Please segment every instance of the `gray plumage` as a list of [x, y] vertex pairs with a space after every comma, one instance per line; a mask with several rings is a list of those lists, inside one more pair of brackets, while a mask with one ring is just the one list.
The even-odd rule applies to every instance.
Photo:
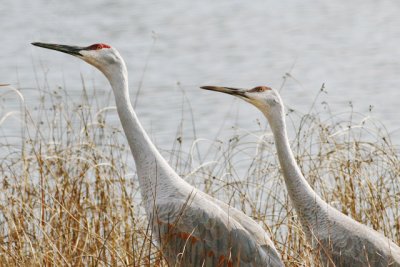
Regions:
[[198, 190], [179, 177], [157, 150], [142, 127], [131, 104], [129, 96], [127, 71], [124, 61], [116, 49], [104, 44], [97, 44], [86, 47], [81, 47], [39, 43], [33, 43], [34, 45], [67, 53], [82, 59], [100, 70], [108, 78], [114, 93], [118, 114], [135, 161], [143, 202], [156, 240], [170, 266], [245, 266], [259, 267], [274, 266], [284, 266], [272, 242], [265, 231], [253, 220], [241, 212], [217, 200]]
[[277, 91], [265, 86], [256, 87], [248, 90], [213, 86], [205, 86], [204, 89], [222, 92], [234, 95], [256, 106], [266, 117], [271, 127], [274, 137], [279, 160], [283, 173], [288, 192], [308, 239], [319, 254], [322, 264], [326, 266], [395, 266], [400, 267], [400, 248], [392, 241], [376, 231], [348, 217], [329, 205], [316, 194], [304, 178], [296, 162], [289, 144], [286, 129], [283, 103]]

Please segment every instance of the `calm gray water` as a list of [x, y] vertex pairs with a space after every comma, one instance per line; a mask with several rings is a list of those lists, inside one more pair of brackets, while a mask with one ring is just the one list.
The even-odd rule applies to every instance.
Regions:
[[[265, 85], [280, 88], [283, 74], [289, 71], [295, 79], [288, 79], [282, 91], [282, 97], [289, 106], [306, 113], [323, 82], [328, 92], [321, 101], [328, 101], [334, 113], [349, 110], [349, 101], [353, 102], [354, 110], [368, 114], [369, 105], [374, 105], [372, 116], [382, 120], [396, 141], [400, 143], [398, 107], [400, 103], [400, 1], [355, 0], [321, 1], [317, 0], [291, 1], [256, 0], [252, 1], [200, 1], [166, 0], [162, 1], [134, 0], [108, 1], [104, 0], [68, 1], [37, 0], [33, 1], [15, 0], [1, 0], [0, 17], [1, 48], [0, 53], [0, 83], [10, 83], [21, 88], [29, 107], [34, 108], [38, 102], [37, 84], [42, 85], [46, 78], [51, 88], [64, 84], [73, 98], [81, 95], [81, 74], [85, 79], [89, 89], [95, 87], [100, 91], [110, 91], [107, 82], [98, 71], [85, 63], [64, 54], [33, 47], [30, 42], [37, 41], [81, 45], [103, 42], [116, 47], [125, 59], [130, 73], [131, 95], [135, 95], [147, 63], [137, 107], [138, 115], [146, 128], [160, 147], [169, 149], [181, 120], [182, 107], [185, 112], [184, 119], [189, 120], [187, 104], [182, 106], [182, 88], [191, 104], [199, 138], [214, 139], [222, 122], [226, 119], [225, 130], [229, 136], [229, 126], [234, 124], [243, 129], [258, 129], [256, 119], [264, 120], [260, 113], [253, 108], [228, 96], [199, 90], [200, 85], [224, 85], [246, 87]], [[16, 97], [10, 96], [1, 105], [1, 116], [18, 108]], [[18, 135], [19, 127], [6, 122], [1, 125], [3, 134]]]

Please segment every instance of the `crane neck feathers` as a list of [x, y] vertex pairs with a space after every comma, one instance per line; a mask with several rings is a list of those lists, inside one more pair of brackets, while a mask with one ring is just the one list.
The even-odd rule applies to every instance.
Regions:
[[189, 185], [182, 179], [175, 172], [159, 152], [142, 126], [134, 110], [129, 97], [127, 69], [123, 63], [119, 71], [111, 72], [104, 72], [110, 83], [114, 93], [118, 114], [135, 162], [141, 190], [144, 201], [154, 201], [154, 196], [161, 197], [163, 193], [168, 194], [168, 189], [172, 191], [177, 189], [182, 190], [188, 189]]
[[[270, 114], [264, 113], [272, 129], [275, 141], [278, 157], [289, 195], [296, 209], [299, 213], [301, 219], [314, 218], [317, 213], [323, 213], [327, 204], [318, 196], [305, 179], [296, 161], [290, 146], [287, 134], [284, 113], [282, 108], [282, 112]], [[310, 205], [314, 206], [311, 209]]]

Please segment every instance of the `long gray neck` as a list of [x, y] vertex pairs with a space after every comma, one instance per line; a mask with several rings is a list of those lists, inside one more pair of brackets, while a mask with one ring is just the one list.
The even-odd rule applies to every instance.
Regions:
[[143, 128], [131, 104], [128, 89], [128, 81], [127, 72], [125, 66], [121, 66], [121, 70], [110, 75], [105, 74], [109, 80], [114, 92], [118, 114], [124, 131], [134, 158], [138, 175], [142, 196], [145, 202], [154, 200], [156, 196], [162, 191], [175, 186], [179, 187], [177, 184], [184, 182], [169, 165], [156, 148]]
[[326, 209], [324, 208], [327, 204], [318, 196], [310, 186], [302, 174], [297, 164], [294, 156], [290, 147], [289, 141], [287, 136], [286, 125], [283, 111], [276, 116], [272, 116], [269, 114], [264, 114], [267, 118], [273, 132], [276, 147], [279, 160], [289, 195], [294, 206], [303, 225], [308, 225], [312, 227], [316, 224], [316, 220], [318, 216], [322, 216]]

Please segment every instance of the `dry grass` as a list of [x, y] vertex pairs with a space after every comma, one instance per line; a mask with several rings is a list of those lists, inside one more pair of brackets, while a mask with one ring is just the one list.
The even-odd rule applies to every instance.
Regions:
[[[0, 174], [0, 264], [4, 266], [109, 266], [165, 266], [161, 255], [151, 240], [146, 218], [140, 203], [140, 195], [130, 154], [120, 127], [115, 127], [107, 121], [107, 115], [116, 112], [107, 110], [83, 97], [82, 103], [73, 104], [61, 88], [49, 93], [43, 93], [43, 101], [36, 111], [37, 119], [26, 108], [21, 108], [21, 126], [22, 143], [13, 145], [7, 138], [0, 138], [1, 153]], [[327, 201], [341, 211], [383, 233], [399, 244], [400, 240], [400, 164], [398, 150], [390, 141], [383, 125], [351, 111], [340, 115], [330, 113], [329, 105], [314, 105], [307, 115], [289, 109], [288, 124], [296, 134], [291, 146], [305, 176], [316, 191]], [[233, 137], [223, 141], [212, 141], [208, 150], [197, 150], [194, 140], [193, 149], [186, 153], [181, 148], [182, 142], [189, 142], [178, 138], [171, 151], [163, 153], [182, 176], [193, 184], [210, 194], [230, 203], [262, 223], [263, 227], [269, 232], [285, 262], [289, 266], [311, 266], [315, 252], [308, 245], [287, 195], [275, 152], [272, 136], [260, 126], [260, 132], [247, 133], [238, 129]]]

